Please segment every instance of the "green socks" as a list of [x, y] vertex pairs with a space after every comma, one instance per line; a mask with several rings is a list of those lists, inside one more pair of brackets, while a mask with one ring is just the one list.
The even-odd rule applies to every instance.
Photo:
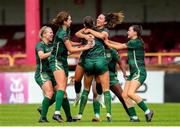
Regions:
[[80, 105], [79, 110], [79, 114], [83, 114], [84, 109], [87, 102], [88, 98], [89, 91], [85, 90], [83, 90], [81, 97]]
[[56, 91], [55, 91], [50, 101], [49, 107], [50, 106], [53, 104], [54, 104], [56, 95]]
[[135, 110], [135, 107], [132, 107], [128, 108], [129, 113], [131, 118], [135, 117], [138, 118]]
[[107, 113], [111, 114], [111, 96], [109, 91], [105, 91], [104, 94], [104, 100], [106, 107]]
[[51, 100], [45, 96], [44, 95], [43, 103], [42, 101], [42, 106], [41, 117], [46, 117], [48, 111], [49, 105]]
[[55, 111], [60, 111], [64, 97], [64, 91], [60, 90], [59, 89], [56, 93], [56, 100]]
[[100, 114], [100, 104], [98, 100], [94, 99], [93, 102], [94, 115], [95, 114], [101, 115]]
[[63, 101], [62, 106], [66, 115], [66, 119], [67, 118], [71, 117], [71, 114], [69, 100], [67, 98], [67, 97], [63, 99]]
[[145, 105], [144, 101], [140, 101], [142, 102], [138, 103], [138, 105], [145, 113], [148, 109], [148, 108], [146, 104]]

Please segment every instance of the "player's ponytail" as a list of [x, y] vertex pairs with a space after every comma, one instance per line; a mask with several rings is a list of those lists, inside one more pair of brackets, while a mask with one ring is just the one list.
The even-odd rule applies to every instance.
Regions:
[[68, 20], [68, 16], [71, 15], [69, 13], [65, 11], [62, 11], [58, 13], [54, 19], [52, 19], [51, 24], [59, 27], [63, 25], [64, 21], [67, 21]]
[[105, 27], [108, 28], [114, 28], [116, 25], [121, 23], [124, 19], [124, 14], [121, 12], [117, 12], [119, 13], [108, 13], [104, 14], [105, 18], [105, 20], [107, 23]]

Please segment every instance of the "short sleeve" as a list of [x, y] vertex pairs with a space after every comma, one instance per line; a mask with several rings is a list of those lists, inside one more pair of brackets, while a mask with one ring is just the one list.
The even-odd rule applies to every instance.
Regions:
[[70, 37], [70, 29], [68, 28], [64, 36], [64, 42], [67, 40], [71, 40]]
[[37, 52], [42, 51], [44, 51], [43, 45], [40, 41], [36, 46], [36, 50]]
[[130, 40], [129, 42], [128, 40], [127, 47], [131, 49], [136, 49], [140, 47], [138, 46], [140, 46], [138, 41], [132, 40]]
[[70, 36], [66, 34], [65, 34], [63, 38], [64, 43], [66, 40], [70, 40]]
[[67, 30], [67, 32], [63, 31], [62, 33], [62, 31], [58, 33], [58, 38], [64, 42], [67, 40], [70, 40], [70, 34]]

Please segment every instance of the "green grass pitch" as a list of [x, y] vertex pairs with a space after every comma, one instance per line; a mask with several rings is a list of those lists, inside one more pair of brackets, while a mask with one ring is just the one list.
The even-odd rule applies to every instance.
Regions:
[[[69, 123], [63, 122], [65, 123], [57, 123], [56, 121], [52, 120], [52, 116], [54, 111], [54, 105], [50, 107], [48, 114], [48, 120], [51, 122], [47, 123], [38, 123], [38, 120], [40, 116], [36, 110], [39, 105], [37, 104], [0, 104], [0, 126], [60, 126], [58, 125], [67, 126], [180, 126], [180, 103], [175, 103], [155, 104], [148, 104], [150, 108], [154, 110], [155, 113], [152, 122], [147, 123], [145, 120], [144, 114], [136, 105], [137, 113], [140, 119], [140, 123], [133, 123], [129, 122], [129, 119], [124, 110], [122, 107], [122, 105], [118, 103], [119, 104], [112, 104], [112, 122], [107, 122], [105, 117], [106, 111], [106, 110], [101, 108], [101, 122], [95, 122], [97, 123], [91, 122], [93, 115], [93, 113], [92, 104], [88, 104], [85, 109], [82, 120], [77, 122]], [[72, 115], [76, 115], [78, 111], [78, 107], [75, 107], [71, 106]], [[62, 114], [63, 118], [65, 118], [64, 114]]]

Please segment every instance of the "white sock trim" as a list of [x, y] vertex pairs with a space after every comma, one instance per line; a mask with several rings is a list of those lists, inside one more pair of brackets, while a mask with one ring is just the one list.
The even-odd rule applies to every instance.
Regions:
[[138, 116], [133, 116], [130, 118], [137, 120], [138, 118]]
[[55, 115], [56, 114], [60, 115], [60, 111], [55, 111]]
[[100, 117], [100, 115], [96, 113], [95, 116], [95, 117], [99, 119]]
[[150, 113], [150, 109], [147, 109], [145, 112], [145, 114], [149, 114]]

